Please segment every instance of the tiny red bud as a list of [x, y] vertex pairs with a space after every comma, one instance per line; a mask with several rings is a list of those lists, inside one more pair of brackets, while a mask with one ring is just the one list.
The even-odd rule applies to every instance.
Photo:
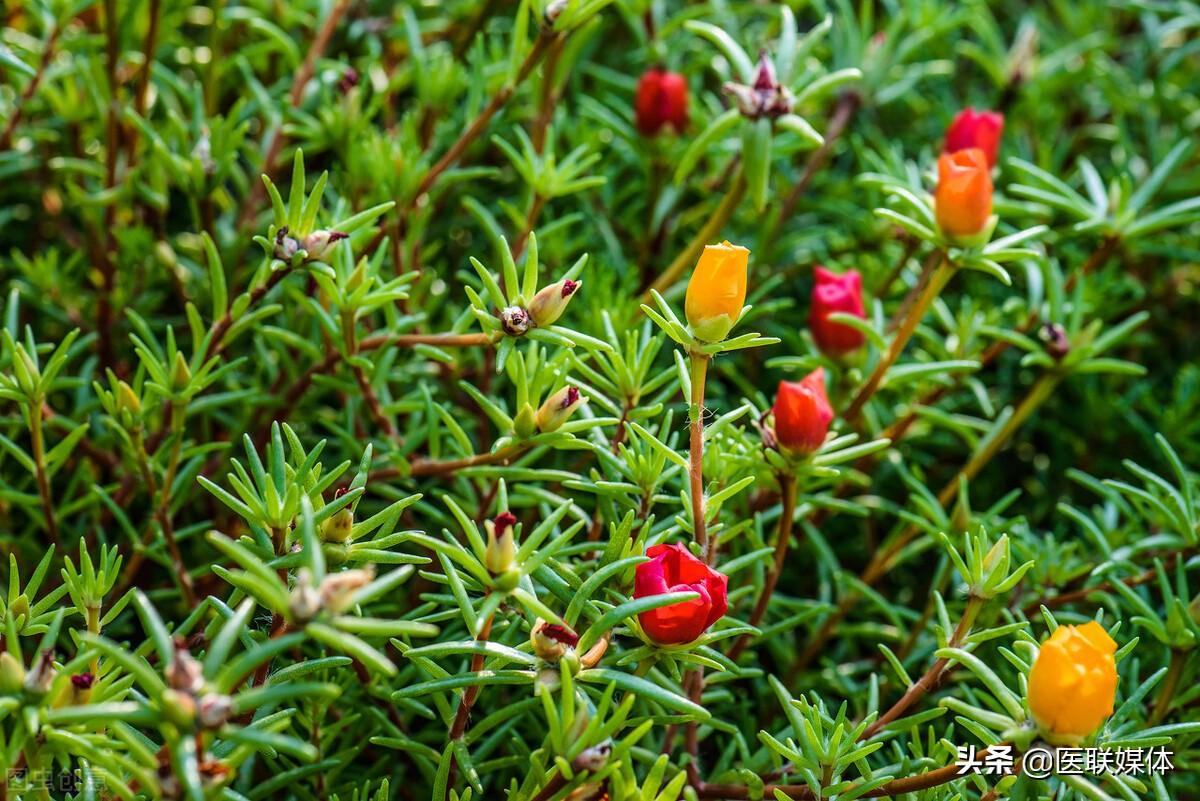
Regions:
[[637, 128], [645, 136], [655, 136], [668, 124], [678, 133], [682, 133], [687, 127], [689, 120], [688, 104], [689, 92], [686, 80], [681, 74], [653, 68], [644, 73], [639, 81], [635, 101], [635, 116]]
[[862, 293], [861, 275], [854, 269], [840, 275], [818, 266], [814, 270], [816, 281], [812, 292], [809, 324], [815, 341], [823, 352], [837, 357], [861, 348], [865, 341], [864, 334], [850, 325], [830, 320], [829, 316], [834, 313], [844, 313], [853, 315], [861, 319], [865, 317], [865, 308]]
[[95, 681], [95, 676], [89, 672], [83, 672], [85, 673], [75, 674], [70, 677], [70, 681], [74, 688], [81, 691], [90, 689], [93, 685]]

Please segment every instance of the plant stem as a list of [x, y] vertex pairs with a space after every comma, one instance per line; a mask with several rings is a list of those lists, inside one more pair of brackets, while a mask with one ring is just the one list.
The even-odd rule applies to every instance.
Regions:
[[896, 361], [904, 349], [928, 309], [939, 295], [954, 273], [954, 266], [941, 251], [935, 251], [930, 257], [937, 260], [937, 267], [933, 269], [925, 288], [909, 308], [887, 350], [880, 358], [870, 376], [855, 396], [852, 402], [842, 416], [848, 423], [856, 420], [881, 383], [887, 371]]
[[351, 360], [358, 355], [360, 348], [357, 337], [355, 313], [351, 308], [342, 312], [342, 327], [344, 343], [349, 365], [358, 385], [364, 401], [371, 415], [382, 428], [388, 437], [395, 437], [397, 433], [395, 425], [384, 409], [364, 369], [358, 364]]
[[1154, 704], [1153, 710], [1147, 721], [1148, 726], [1156, 726], [1164, 719], [1168, 712], [1172, 701], [1179, 685], [1192, 652], [1172, 647], [1167, 671]]
[[61, 32], [61, 27], [56, 22], [51, 28], [34, 75], [26, 86], [15, 106], [0, 135], [0, 151], [6, 151], [10, 149], [15, 130], [22, 117], [26, 105], [36, 93], [54, 56], [57, 42]]
[[703, 417], [706, 374], [710, 357], [694, 352], [689, 354], [690, 366], [690, 376], [689, 429], [690, 433], [689, 472], [692, 518], [695, 539], [709, 564], [714, 564], [717, 550], [715, 543], [710, 546], [707, 533], [703, 475]]
[[[452, 741], [460, 739], [465, 733], [468, 725], [471, 711], [479, 692], [479, 685], [467, 686], [464, 691], [448, 734], [448, 739]], [[479, 633], [478, 640], [485, 643], [489, 640], [494, 620], [494, 614], [488, 617]], [[457, 767], [457, 761], [452, 756], [450, 765], [449, 776], [446, 784], [447, 790], [447, 798], [456, 781]], [[485, 660], [485, 654], [477, 653], [472, 656], [470, 669], [472, 673], [477, 673], [482, 670]]]
[[185, 407], [171, 401], [169, 406], [171, 417], [171, 432], [175, 438], [169, 458], [163, 482], [160, 488], [158, 505], [155, 513], [163, 532], [173, 566], [178, 578], [185, 602], [189, 608], [195, 606], [196, 600], [192, 579], [186, 568], [174, 531], [171, 510], [171, 494], [181, 455], [184, 435]]
[[[983, 449], [972, 456], [969, 460], [943, 488], [938, 496], [939, 503], [945, 507], [957, 497], [961, 478], [972, 479], [994, 457], [1038, 406], [1050, 396], [1063, 375], [1057, 371], [1049, 371], [1040, 376], [1001, 429], [991, 438]], [[792, 667], [793, 675], [805, 668], [819, 655], [839, 624], [857, 604], [859, 596], [849, 591], [818, 630]], [[890, 568], [892, 560], [922, 531], [918, 526], [911, 524], [885, 546], [878, 549], [858, 579], [870, 587], [880, 580]]]
[[441, 174], [451, 167], [465, 151], [486, 129], [491, 120], [511, 98], [517, 89], [532, 72], [545, 55], [550, 45], [562, 37], [544, 29], [539, 35], [522, 63], [514, 80], [508, 83], [498, 92], [491, 99], [456, 141], [425, 175], [413, 196], [413, 202], [432, 189]]
[[780, 206], [780, 212], [774, 219], [763, 240], [761, 248], [763, 259], [769, 261], [773, 253], [773, 247], [784, 224], [793, 214], [800, 198], [804, 195], [816, 174], [827, 162], [835, 145], [847, 128], [849, 123], [861, 104], [861, 98], [857, 92], [847, 91], [840, 95], [831, 117], [821, 145], [809, 158], [800, 177]]
[[[752, 626], [756, 626], [764, 617], [785, 562], [792, 534], [797, 496], [797, 483], [794, 475], [790, 473], [782, 473], [779, 478], [782, 507], [775, 546], [773, 566], [765, 578], [763, 587], [748, 622]], [[735, 661], [744, 651], [750, 640], [750, 634], [744, 634], [738, 637], [728, 654], [728, 658]]]
[[743, 171], [739, 166], [732, 180], [732, 184], [724, 198], [695, 236], [689, 243], [652, 284], [643, 297], [644, 303], [652, 300], [649, 290], [662, 292], [675, 283], [689, 265], [695, 262], [705, 245], [716, 239], [737, 208], [747, 188]]
[[35, 476], [41, 502], [47, 535], [53, 545], [62, 546], [58, 529], [46, 462], [43, 423], [43, 397], [34, 397], [29, 406], [29, 416], [32, 456], [35, 469]]
[[[897, 719], [939, 684], [949, 663], [949, 658], [942, 657], [937, 659], [923, 675], [909, 687], [899, 700], [864, 730], [859, 740], [868, 740], [889, 723]], [[961, 617], [948, 643], [948, 647], [959, 647], [969, 634], [972, 626], [984, 604], [984, 599], [972, 594], [968, 600]]]

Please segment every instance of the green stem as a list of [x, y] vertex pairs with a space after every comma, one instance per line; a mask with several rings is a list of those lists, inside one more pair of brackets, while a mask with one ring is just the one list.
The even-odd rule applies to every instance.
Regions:
[[1156, 726], [1164, 719], [1168, 712], [1176, 691], [1183, 676], [1184, 671], [1192, 651], [1172, 648], [1168, 668], [1159, 692], [1156, 698], [1153, 710], [1147, 722], [1149, 726]]
[[44, 399], [39, 395], [30, 402], [30, 424], [32, 456], [35, 468], [35, 475], [42, 506], [47, 535], [51, 542], [57, 546], [61, 544], [54, 507], [46, 462], [43, 423], [43, 407]]
[[870, 399], [879, 387], [886, 373], [900, 356], [926, 312], [952, 277], [955, 267], [940, 250], [931, 255], [937, 262], [924, 289], [909, 308], [888, 348], [881, 357], [868, 379], [860, 389], [843, 415], [843, 419], [849, 422], [857, 419]]
[[710, 546], [707, 533], [703, 475], [703, 420], [705, 385], [707, 370], [710, 357], [694, 352], [689, 354], [691, 387], [689, 407], [690, 433], [690, 448], [689, 471], [692, 515], [694, 538], [704, 554], [708, 564], [714, 564], [717, 550], [715, 543]]

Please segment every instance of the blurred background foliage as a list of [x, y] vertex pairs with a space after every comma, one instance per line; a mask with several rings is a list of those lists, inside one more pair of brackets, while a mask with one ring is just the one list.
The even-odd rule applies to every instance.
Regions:
[[[498, 607], [497, 640], [521, 649], [544, 603], [563, 615], [571, 592], [599, 568], [690, 531], [685, 472], [661, 451], [686, 452], [686, 371], [639, 308], [649, 287], [698, 244], [726, 238], [751, 249], [749, 313], [739, 326], [780, 342], [715, 358], [707, 380], [710, 494], [734, 486], [719, 510], [733, 621], [746, 622], [767, 574], [781, 496], [753, 423], [771, 404], [776, 383], [826, 365], [834, 408], [844, 410], [865, 373], [863, 357], [837, 364], [818, 353], [806, 328], [814, 265], [862, 271], [871, 325], [882, 333], [920, 280], [929, 245], [874, 210], [895, 207], [893, 187], [927, 188], [948, 122], [964, 106], [1001, 110], [1006, 120], [996, 181], [997, 237], [1044, 225], [1031, 254], [1006, 263], [1013, 285], [963, 270], [931, 308], [902, 361], [933, 368], [890, 377], [859, 419], [834, 426], [893, 446], [804, 481], [790, 554], [759, 638], [705, 688], [701, 782], [681, 731], [695, 711], [621, 706], [622, 693], [659, 703], [614, 645], [601, 670], [625, 673], [604, 714], [616, 722], [596, 743], [615, 742], [607, 791], [620, 798], [727, 797], [708, 785], [730, 781], [748, 798], [804, 760], [757, 739], [793, 725], [811, 690], [817, 740], [834, 730], [843, 698], [856, 722], [899, 696], [895, 662], [917, 677], [945, 646], [967, 596], [937, 533], [1007, 532], [1015, 564], [1035, 564], [980, 620], [1006, 641], [1044, 636], [1043, 602], [1066, 622], [1101, 616], [1122, 645], [1142, 637], [1122, 671], [1127, 694], [1166, 667], [1175, 681], [1161, 708], [1121, 708], [1112, 739], [1196, 717], [1194, 630], [1195, 471], [1200, 464], [1200, 171], [1193, 143], [1200, 123], [1200, 6], [1186, 2], [593, 2], [300, 0], [10, 0], [0, 11], [0, 273], [5, 287], [0, 436], [0, 543], [10, 555], [9, 642], [62, 633], [59, 657], [83, 656], [100, 631], [162, 668], [172, 657], [151, 619], [211, 635], [192, 642], [200, 655], [224, 623], [247, 650], [295, 624], [279, 605], [313, 563], [316, 536], [344, 488], [359, 522], [387, 513], [336, 555], [341, 565], [422, 563], [368, 598], [373, 629], [338, 618], [307, 624], [310, 640], [290, 646], [290, 669], [314, 659], [313, 682], [293, 699], [252, 697], [237, 713], [289, 708], [280, 726], [312, 750], [246, 736], [209, 743], [234, 774], [226, 798], [418, 798], [447, 791], [540, 798], [570, 716], [548, 724], [524, 674], [483, 685], [470, 730], [445, 732], [463, 685], [410, 689], [450, 675], [480, 672], [470, 650], [412, 655], [434, 624], [439, 644], [472, 640]], [[450, 555], [432, 540], [511, 508], [529, 532], [554, 512], [551, 541], [581, 523], [504, 601]], [[738, 129], [710, 127], [733, 105], [722, 85], [740, 80], [737, 47], [746, 55], [791, 53], [796, 111], [824, 140], [778, 131], [759, 154]], [[106, 764], [103, 781], [172, 794], [167, 776], [191, 763], [183, 792], [222, 784], [170, 734], [145, 740], [123, 730], [160, 723], [120, 710], [109, 733], [71, 734], [143, 765]], [[502, 275], [509, 250], [537, 287], [580, 276], [584, 283], [558, 324], [521, 341], [501, 334], [483, 274]], [[633, 123], [637, 80], [656, 64], [686, 76], [692, 121], [683, 133], [644, 137]], [[939, 745], [980, 735], [946, 717], [892, 730], [877, 775], [904, 776], [947, 761]], [[1040, 324], [1060, 324], [1076, 352], [1115, 330], [1094, 368], [1065, 373], [1020, 427], [1004, 423], [1046, 372]], [[1196, 733], [1174, 730], [1177, 774], [1156, 786], [1028, 786], [1023, 792], [1188, 798]], [[68, 553], [109, 560], [103, 627], [58, 574]], [[521, 415], [570, 379], [589, 400], [564, 431], [533, 433]], [[763, 207], [737, 196], [739, 167], [764, 157], [771, 167]], [[54, 544], [42, 606], [18, 624], [21, 589]], [[589, 621], [622, 603], [631, 565], [610, 590], [579, 601]], [[682, 667], [654, 656], [649, 680], [687, 702]], [[997, 797], [987, 785], [967, 780], [921, 790], [923, 799]], [[981, 637], [977, 648], [1014, 688], [1020, 668]], [[987, 707], [968, 670], [957, 671], [945, 693]], [[863, 759], [826, 740], [825, 780]], [[10, 730], [3, 750], [10, 768], [29, 745]], [[107, 688], [113, 704], [144, 700], [126, 684]], [[658, 286], [679, 309], [686, 279]], [[210, 528], [259, 549], [237, 555]], [[230, 581], [235, 568], [282, 587]], [[461, 597], [496, 598], [470, 615]], [[306, 461], [320, 442], [324, 475]], [[324, 231], [350, 234], [324, 251]], [[249, 594], [259, 614], [234, 612]]]

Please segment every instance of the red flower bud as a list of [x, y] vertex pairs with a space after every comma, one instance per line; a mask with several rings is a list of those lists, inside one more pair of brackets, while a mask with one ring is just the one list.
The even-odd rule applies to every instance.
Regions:
[[814, 270], [816, 281], [812, 292], [809, 325], [818, 347], [824, 352], [831, 355], [842, 355], [858, 349], [864, 344], [865, 338], [863, 333], [849, 325], [830, 320], [829, 315], [836, 313], [851, 314], [859, 318], [865, 318], [861, 276], [855, 269], [840, 275], [818, 266]]
[[74, 688], [78, 690], [87, 690], [91, 688], [95, 681], [95, 676], [89, 672], [83, 672], [83, 673], [71, 675], [70, 680]]
[[947, 130], [943, 153], [951, 153], [972, 148], [978, 148], [984, 152], [989, 167], [995, 167], [1005, 119], [1001, 113], [984, 110], [978, 111], [973, 108], [968, 107], [955, 116]]
[[642, 598], [672, 592], [694, 591], [700, 594], [698, 598], [654, 609], [640, 614], [639, 621], [646, 634], [657, 643], [664, 645], [684, 644], [696, 640], [714, 623], [724, 615], [727, 609], [727, 577], [695, 557], [682, 544], [662, 545], [650, 547], [645, 553], [651, 560], [636, 566], [634, 598]]
[[826, 394], [823, 368], [819, 368], [799, 382], [780, 381], [773, 410], [775, 439], [780, 448], [794, 455], [808, 455], [819, 449], [825, 440], [834, 414]]
[[665, 125], [671, 125], [677, 133], [682, 133], [689, 123], [688, 100], [688, 85], [683, 75], [653, 67], [644, 73], [638, 84], [635, 102], [635, 115], [637, 128], [645, 136], [655, 136]]
[[935, 214], [938, 225], [944, 235], [952, 240], [961, 240], [985, 234], [991, 217], [993, 187], [986, 156], [981, 149], [973, 148], [942, 155], [938, 162], [938, 183], [935, 193]]

